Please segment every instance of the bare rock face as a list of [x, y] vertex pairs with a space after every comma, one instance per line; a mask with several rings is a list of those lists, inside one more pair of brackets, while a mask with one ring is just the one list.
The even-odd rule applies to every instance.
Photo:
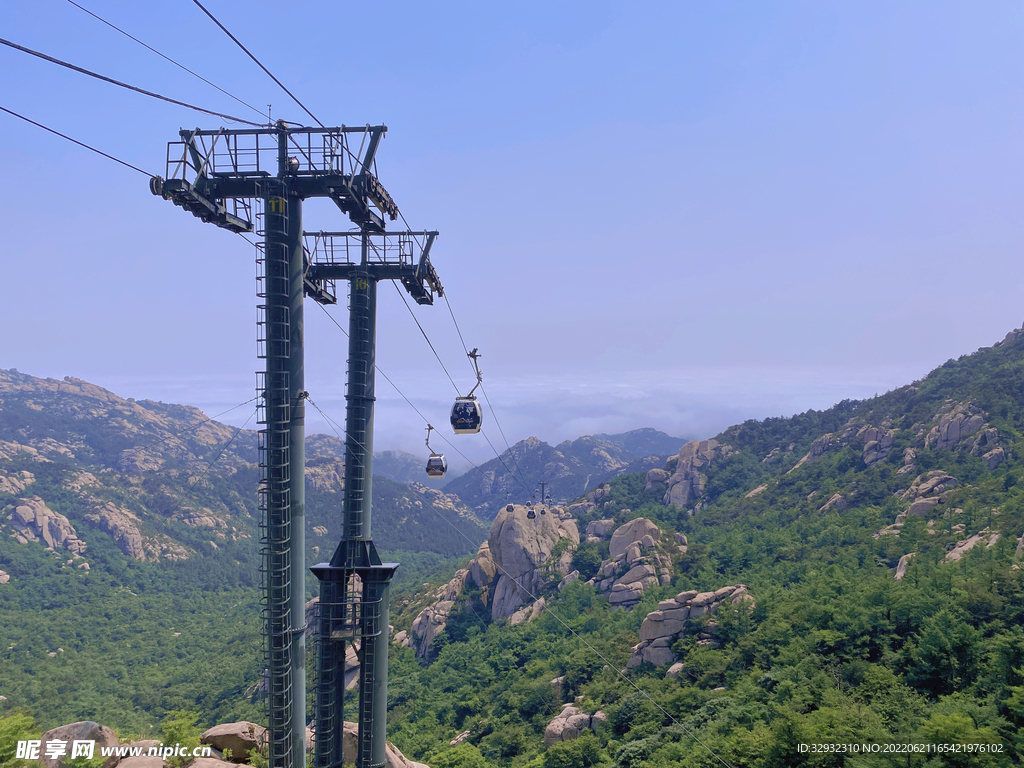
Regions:
[[[52, 740], [58, 740], [67, 742], [67, 752], [70, 757], [74, 741], [95, 741], [94, 757], [99, 757], [101, 747], [118, 747], [118, 740], [113, 730], [92, 721], [82, 721], [74, 723], [60, 726], [44, 733], [40, 738], [43, 745]], [[70, 758], [48, 758], [44, 756], [38, 761], [47, 768], [55, 768], [60, 763]], [[117, 765], [120, 759], [118, 756], [112, 756], [103, 761], [102, 768], [112, 768]]]
[[809, 452], [797, 462], [798, 463], [785, 474], [790, 474], [798, 469], [805, 464], [812, 463], [821, 457], [837, 444], [838, 441], [834, 439], [833, 433], [827, 433], [812, 442]]
[[933, 470], [915, 478], [910, 487], [898, 497], [904, 500], [913, 501], [931, 495], [937, 495], [959, 486], [959, 481], [942, 470]]
[[939, 424], [930, 431], [925, 440], [926, 446], [941, 450], [954, 448], [965, 438], [980, 430], [984, 424], [984, 413], [973, 405], [966, 403], [948, 404], [935, 415], [939, 418]]
[[248, 721], [241, 721], [214, 726], [203, 733], [200, 738], [201, 744], [208, 744], [221, 751], [231, 750], [231, 761], [237, 763], [244, 763], [249, 752], [254, 749], [261, 749], [266, 742], [267, 732], [265, 727]]
[[904, 450], [903, 463], [899, 470], [897, 470], [897, 475], [910, 474], [916, 470], [915, 459], [916, 461], [916, 451], [913, 447], [908, 447]]
[[137, 474], [160, 469], [164, 465], [164, 461], [157, 453], [149, 451], [144, 447], [138, 446], [121, 451], [118, 460], [118, 470], [127, 474]]
[[[560, 519], [556, 514], [540, 514], [539, 509], [534, 520], [528, 519], [526, 507], [513, 504], [513, 509], [503, 508], [492, 524], [489, 539], [489, 549], [498, 574], [493, 594], [492, 619], [497, 620], [510, 617], [518, 607], [528, 600], [550, 581], [550, 574], [541, 569], [560, 540], [567, 537], [574, 547], [581, 541], [575, 521]], [[559, 580], [568, 573], [568, 561], [556, 569]]]
[[998, 447], [982, 455], [987, 467], [990, 471], [995, 469], [1000, 464], [1004, 461], [1006, 457], [1004, 449], [1002, 447]]
[[103, 502], [97, 499], [92, 506], [92, 511], [86, 515], [86, 519], [97, 523], [114, 538], [120, 550], [126, 555], [137, 560], [146, 560], [146, 555], [142, 535], [138, 527], [139, 518], [133, 513], [111, 502]]
[[657, 468], [647, 471], [645, 490], [650, 491], [659, 486], [668, 482], [670, 475], [666, 470]]
[[36, 481], [33, 473], [26, 470], [22, 470], [8, 475], [0, 475], [0, 494], [11, 495], [17, 495], [21, 493], [30, 485]]
[[[515, 619], [514, 623], [532, 620], [544, 609], [544, 598], [536, 599], [532, 596], [562, 583], [569, 574], [573, 548], [580, 543], [579, 531], [567, 511], [557, 507], [536, 507], [535, 519], [528, 519], [526, 506], [508, 505], [499, 513], [491, 527], [489, 540], [483, 544], [467, 569], [458, 571], [453, 579], [434, 592], [434, 601], [418, 614], [410, 631], [394, 641], [415, 648], [418, 656], [426, 658], [433, 640], [445, 627], [450, 611], [467, 584], [480, 588], [483, 604], [490, 607], [493, 620]], [[572, 545], [553, 562], [550, 557], [555, 547], [564, 538]]]
[[449, 613], [454, 605], [454, 601], [448, 600], [442, 600], [432, 604], [423, 610], [413, 622], [411, 633], [415, 639], [417, 656], [426, 657], [433, 639], [444, 630]]
[[[674, 598], [660, 602], [658, 609], [648, 614], [641, 626], [639, 643], [633, 647], [633, 653], [626, 668], [635, 667], [646, 661], [659, 667], [676, 661], [671, 646], [688, 621], [707, 614], [715, 614], [723, 604], [733, 604], [746, 603], [751, 611], [756, 605], [745, 584], [724, 587], [713, 592], [684, 591]], [[705, 644], [714, 644], [714, 638], [710, 634], [706, 638], [702, 636], [698, 643]]]
[[603, 519], [601, 520], [592, 521], [587, 525], [586, 534], [588, 537], [593, 536], [599, 539], [607, 538], [609, 534], [613, 532], [615, 528], [615, 523], [614, 519]]
[[640, 600], [645, 590], [652, 586], [671, 583], [673, 568], [672, 558], [668, 553], [669, 548], [683, 548], [686, 544], [680, 544], [678, 538], [672, 544], [661, 546], [662, 531], [651, 521], [645, 518], [637, 518], [622, 525], [613, 533], [610, 546], [610, 558], [604, 561], [596, 574], [589, 582], [608, 595], [609, 602], [615, 607], [630, 609]]
[[840, 493], [835, 493], [819, 510], [819, 512], [823, 512], [833, 508], [837, 510], [847, 509], [848, 503]]
[[86, 549], [86, 543], [78, 539], [75, 529], [66, 517], [49, 509], [40, 497], [34, 496], [30, 498], [22, 498], [5, 509], [7, 517], [15, 531], [15, 539], [20, 543], [26, 543], [30, 541], [41, 542], [48, 548], [55, 549], [63, 548], [75, 555], [81, 555]]
[[546, 600], [542, 596], [531, 605], [524, 606], [515, 612], [509, 619], [510, 625], [514, 625], [535, 619], [543, 611], [546, 606]]
[[[469, 566], [469, 572], [475, 584], [482, 589], [486, 590], [494, 580], [497, 573], [497, 569], [490, 552], [490, 547], [488, 541], [481, 544], [476, 556], [471, 562]], [[484, 599], [486, 605], [487, 596], [485, 592]]]
[[983, 543], [987, 547], [993, 546], [1001, 537], [1001, 533], [992, 531], [987, 527], [974, 535], [958, 542], [953, 549], [946, 554], [945, 561], [950, 562], [956, 562], [977, 545]]
[[0, 570], [0, 585], [10, 583], [10, 576], [7, 572]]
[[543, 742], [546, 749], [558, 742], [576, 739], [589, 728], [596, 729], [598, 724], [604, 721], [605, 717], [597, 718], [604, 713], [589, 714], [581, 712], [578, 708], [570, 704], [565, 704], [558, 715], [550, 721], [546, 728]]
[[907, 553], [900, 558], [894, 576], [897, 581], [901, 581], [905, 576], [908, 565], [910, 561], [915, 555], [917, 553]]
[[186, 768], [234, 768], [236, 763], [227, 761], [214, 757], [201, 757], [193, 760], [187, 764]]
[[[147, 754], [148, 746], [141, 755], [124, 757], [118, 763], [118, 768], [163, 768], [164, 764], [163, 758], [156, 755], [150, 756]], [[204, 766], [197, 763], [201, 758], [189, 763], [190, 768], [216, 768], [211, 766]], [[221, 763], [223, 768], [227, 768], [234, 765], [219, 760], [215, 762]], [[158, 746], [160, 741], [156, 741], [153, 746]]]
[[653, 542], [660, 538], [661, 531], [655, 523], [645, 518], [635, 518], [616, 529], [612, 536], [609, 548], [609, 556], [613, 559], [625, 554], [634, 543], [642, 542], [645, 536], [651, 536]]
[[893, 445], [895, 434], [894, 430], [869, 427], [863, 433], [865, 442], [863, 450], [863, 459], [866, 466], [870, 466], [887, 457]]
[[693, 501], [698, 500], [703, 493], [707, 481], [706, 472], [711, 463], [732, 453], [732, 447], [725, 445], [720, 445], [717, 440], [691, 441], [683, 446], [676, 461], [674, 471], [667, 481], [667, 488], [662, 502], [667, 505], [673, 504], [684, 510]]

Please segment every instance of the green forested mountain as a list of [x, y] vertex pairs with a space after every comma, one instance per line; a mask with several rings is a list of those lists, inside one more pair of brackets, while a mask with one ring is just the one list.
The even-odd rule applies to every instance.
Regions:
[[[516, 575], [545, 605], [529, 596], [512, 619], [493, 618], [495, 562], [514, 569], [514, 554], [484, 547], [467, 568], [431, 581], [428, 589], [399, 598], [393, 609], [388, 736], [410, 757], [438, 768], [475, 768], [479, 766], [668, 768], [669, 766], [1008, 766], [1018, 764], [1024, 751], [1024, 468], [1017, 452], [1024, 432], [1024, 339], [1018, 330], [998, 345], [946, 363], [920, 381], [866, 401], [845, 401], [827, 410], [746, 423], [686, 446], [667, 462], [619, 476], [569, 506], [581, 543], [564, 537]], [[207, 721], [251, 714], [244, 684], [257, 668], [241, 650], [257, 630], [239, 612], [254, 592], [194, 560], [128, 560], [109, 537], [79, 532], [97, 574], [77, 568], [82, 559], [0, 537], [0, 568], [13, 574], [0, 589], [3, 638], [18, 633], [2, 662], [19, 673], [1, 684], [50, 725], [73, 707], [95, 707], [115, 723], [143, 731], [143, 713], [157, 716], [193, 697]], [[114, 693], [86, 698], [71, 670], [109, 677], [133, 692], [131, 716], [110, 702]], [[676, 550], [670, 568], [625, 586], [606, 578], [645, 561], [643, 553]], [[6, 481], [13, 487], [32, 471], [37, 488], [54, 488], [48, 464], [3, 464]], [[624, 549], [617, 537], [625, 523], [644, 517], [661, 532], [650, 545], [638, 540]], [[200, 669], [202, 654], [235, 647], [230, 681]], [[187, 584], [225, 581], [239, 585], [236, 591], [190, 592]], [[143, 624], [150, 609], [170, 618], [126, 638], [123, 627]], [[221, 608], [192, 646], [173, 645]], [[310, 451], [311, 463], [338, 470], [330, 451]], [[225, 539], [220, 551], [240, 562], [243, 542]], [[492, 542], [505, 543], [507, 517], [492, 526]], [[65, 699], [42, 699], [58, 689]]]
[[[649, 588], [632, 612], [613, 610], [596, 585], [577, 581], [552, 596], [538, 618], [516, 625], [488, 621], [481, 593], [468, 588], [455, 600], [429, 666], [415, 660], [411, 648], [394, 649], [391, 738], [433, 766], [720, 766], [1005, 766], [1019, 764], [1024, 746], [1024, 579], [1021, 568], [1024, 528], [1024, 468], [1017, 453], [1024, 424], [1024, 341], [1017, 330], [998, 345], [944, 364], [920, 381], [870, 400], [842, 402], [829, 410], [736, 425], [709, 441], [689, 444], [661, 470], [619, 476], [577, 508], [581, 533], [589, 522], [613, 517], [615, 526], [640, 515], [689, 540], [671, 583]], [[673, 628], [655, 666], [633, 649], [651, 626], [667, 627], [674, 597], [707, 592], [744, 584], [757, 607], [741, 602]], [[550, 724], [570, 701], [585, 715], [580, 738], [552, 741]], [[587, 575], [607, 553], [606, 541], [578, 546], [571, 562]], [[468, 731], [456, 747], [448, 743]]]
[[[28, 708], [43, 728], [89, 718], [140, 734], [171, 710], [198, 709], [206, 723], [260, 715], [246, 694], [260, 679], [256, 486], [258, 475], [255, 432], [219, 424], [192, 407], [126, 399], [79, 379], [41, 379], [13, 371], [0, 371], [0, 697], [0, 710]], [[395, 585], [400, 591], [470, 551], [486, 536], [483, 525], [463, 504], [437, 490], [375, 478], [374, 534], [381, 552], [402, 563]], [[341, 445], [336, 437], [311, 436], [307, 453], [307, 564], [328, 559], [339, 539], [342, 480]], [[469, 539], [452, 537], [452, 525]]]

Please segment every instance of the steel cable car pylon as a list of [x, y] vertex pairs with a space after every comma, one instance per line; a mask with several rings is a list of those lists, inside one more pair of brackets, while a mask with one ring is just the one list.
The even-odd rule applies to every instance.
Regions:
[[482, 384], [482, 373], [479, 368], [477, 360], [481, 357], [476, 347], [466, 355], [472, 360], [476, 374], [476, 383], [466, 397], [457, 397], [451, 411], [450, 422], [455, 434], [474, 434], [480, 432], [482, 425], [482, 409], [473, 392]]
[[[389, 232], [385, 222], [398, 219], [399, 209], [374, 172], [376, 153], [386, 126], [302, 127], [280, 121], [264, 128], [179, 131], [180, 141], [168, 144], [166, 177], [152, 177], [149, 190], [204, 221], [235, 233], [254, 232], [264, 238], [257, 261], [258, 351], [267, 364], [258, 374], [260, 484], [258, 489], [268, 712], [268, 760], [271, 768], [306, 768], [305, 568], [304, 354], [303, 299], [307, 296], [322, 304], [337, 304], [336, 281], [350, 283], [349, 366], [346, 393], [346, 457], [342, 539], [331, 561], [311, 568], [321, 583], [314, 762], [317, 768], [342, 768], [345, 643], [361, 643], [356, 768], [381, 768], [385, 766], [388, 634], [390, 582], [398, 563], [382, 563], [371, 538], [373, 420], [376, 293], [379, 280], [399, 280], [418, 304], [428, 305], [444, 291], [428, 255], [438, 232]], [[302, 201], [317, 197], [329, 199], [358, 227], [358, 231], [303, 233]]]

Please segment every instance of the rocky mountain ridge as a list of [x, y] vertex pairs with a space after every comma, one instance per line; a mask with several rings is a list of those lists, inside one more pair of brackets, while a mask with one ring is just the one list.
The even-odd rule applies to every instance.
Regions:
[[[171, 562], [218, 555], [227, 545], [251, 542], [257, 532], [256, 487], [258, 478], [256, 432], [219, 423], [192, 407], [122, 397], [78, 378], [41, 379], [14, 371], [0, 371], [0, 534], [19, 543], [38, 541], [50, 548], [63, 549], [86, 564], [94, 536], [107, 536], [127, 558], [138, 561]], [[427, 549], [454, 556], [469, 548], [463, 541], [436, 535], [438, 522], [445, 518], [473, 540], [481, 540], [485, 526], [456, 497], [420, 484], [411, 486], [380, 479], [374, 509], [378, 544], [385, 549]], [[311, 558], [335, 546], [340, 536], [339, 507], [344, 475], [342, 443], [334, 436], [312, 435], [307, 444], [307, 517]]]
[[682, 441], [650, 428], [643, 428], [616, 435], [585, 436], [552, 446], [534, 437], [518, 442], [500, 456], [468, 471], [445, 485], [445, 490], [456, 494], [482, 517], [492, 518], [503, 505], [510, 502], [520, 504], [533, 500], [533, 493], [542, 481], [546, 483], [546, 493], [556, 500], [572, 499], [622, 473], [642, 471], [662, 466], [670, 454], [678, 451]]

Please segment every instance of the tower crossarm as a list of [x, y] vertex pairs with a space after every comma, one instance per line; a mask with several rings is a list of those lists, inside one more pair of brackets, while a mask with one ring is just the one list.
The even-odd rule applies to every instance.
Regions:
[[[183, 130], [179, 132], [180, 140], [168, 144], [165, 177], [153, 177], [150, 190], [206, 221], [239, 233], [253, 230], [246, 200], [261, 197], [266, 180], [279, 175], [282, 128], [244, 130]], [[382, 126], [318, 128], [286, 128], [290, 166], [285, 178], [291, 193], [304, 199], [315, 197], [330, 198], [356, 224], [369, 231], [383, 232], [387, 222], [396, 220], [399, 213], [396, 203], [372, 170], [378, 146], [387, 129]]]
[[368, 241], [364, 261], [362, 244], [363, 232], [334, 232], [304, 233], [304, 245], [310, 256], [310, 263], [306, 274], [307, 280], [320, 284], [330, 281], [347, 280], [355, 276], [369, 274], [378, 280], [399, 280], [418, 304], [433, 305], [434, 296], [444, 296], [443, 286], [428, 256], [438, 231], [404, 231], [376, 233], [366, 236]]

